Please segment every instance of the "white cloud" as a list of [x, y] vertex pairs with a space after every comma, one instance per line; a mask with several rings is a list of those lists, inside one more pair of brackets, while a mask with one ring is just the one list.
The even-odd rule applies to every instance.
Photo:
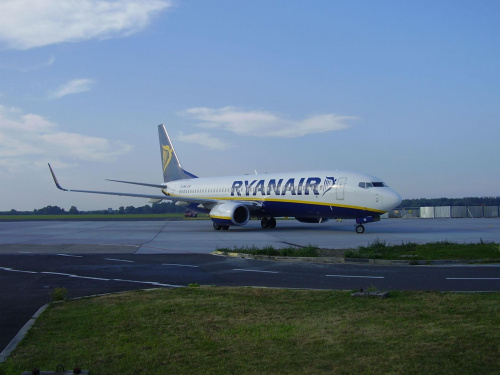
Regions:
[[358, 118], [353, 116], [343, 116], [335, 114], [322, 114], [310, 116], [300, 120], [290, 120], [272, 112], [259, 110], [247, 111], [233, 107], [225, 107], [218, 109], [214, 109], [203, 107], [197, 107], [186, 110], [180, 114], [201, 121], [198, 125], [207, 128], [217, 128], [232, 132], [240, 135], [262, 137], [279, 137], [286, 138], [299, 137], [311, 134], [342, 130], [350, 127], [349, 122]]
[[230, 145], [206, 133], [197, 133], [188, 135], [180, 134], [177, 138], [180, 142], [191, 143], [196, 144], [202, 146], [211, 150], [217, 150], [222, 151], [227, 149], [231, 147]]
[[60, 131], [58, 125], [47, 120], [37, 114], [24, 114], [18, 109], [5, 107], [0, 104], [0, 169], [4, 168], [10, 171], [16, 170], [17, 168], [30, 166], [51, 161], [62, 165], [84, 160], [106, 162], [113, 161], [119, 156], [130, 151], [133, 147], [120, 141], [110, 141], [104, 138], [92, 137], [80, 134]]
[[0, 4], [0, 13], [2, 17], [0, 24], [0, 38], [9, 48], [22, 50], [65, 42], [73, 42], [98, 38], [102, 39], [116, 36], [129, 35], [142, 29], [150, 23], [153, 16], [166, 9], [173, 6], [171, 0], [118, 0], [114, 1], [96, 0], [2, 0]]
[[51, 66], [55, 64], [56, 60], [55, 56], [50, 56], [42, 60], [38, 59], [31, 59], [13, 60], [9, 61], [5, 60], [0, 63], [0, 69], [5, 70], [11, 70], [15, 71], [24, 72], [24, 73], [38, 70], [46, 68]]
[[49, 98], [54, 99], [60, 98], [69, 95], [89, 91], [92, 85], [96, 81], [89, 79], [76, 79], [68, 82], [61, 86], [55, 91], [49, 93]]

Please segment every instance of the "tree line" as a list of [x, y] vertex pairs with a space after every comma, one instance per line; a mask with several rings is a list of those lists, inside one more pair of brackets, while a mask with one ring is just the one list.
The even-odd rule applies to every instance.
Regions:
[[154, 203], [151, 205], [146, 205], [138, 207], [130, 206], [126, 207], [122, 206], [117, 210], [103, 210], [79, 211], [76, 206], [72, 206], [67, 212], [64, 208], [50, 205], [39, 209], [35, 209], [32, 211], [18, 211], [14, 209], [10, 210], [11, 211], [0, 212], [3, 215], [61, 215], [94, 214], [102, 214], [106, 215], [121, 214], [155, 214], [178, 213], [183, 213], [186, 208], [179, 206], [172, 202], [162, 202], [160, 203]]
[[[183, 213], [186, 208], [181, 206], [176, 205], [172, 202], [162, 202], [160, 203], [155, 203], [138, 207], [130, 206], [126, 207], [122, 206], [117, 210], [100, 210], [86, 211], [82, 212], [78, 210], [76, 206], [73, 206], [67, 211], [63, 208], [51, 205], [31, 211], [18, 211], [14, 209], [0, 213], [3, 215], [57, 215], [96, 214], [103, 214], [107, 215], [120, 214], [155, 214], [178, 213]], [[464, 198], [434, 198], [404, 199], [398, 208], [405, 208], [451, 206], [500, 206], [500, 197], [468, 197]]]
[[500, 206], [500, 197], [466, 197], [464, 198], [436, 198], [430, 199], [426, 198], [414, 199], [404, 199], [399, 207], [400, 208], [415, 207], [428, 207], [451, 206]]

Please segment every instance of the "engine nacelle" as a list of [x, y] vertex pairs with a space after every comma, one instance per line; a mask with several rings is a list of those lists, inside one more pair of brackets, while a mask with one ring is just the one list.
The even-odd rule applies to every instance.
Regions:
[[213, 222], [220, 225], [232, 225], [241, 226], [246, 224], [250, 219], [250, 213], [247, 207], [241, 203], [237, 203], [228, 201], [217, 205], [213, 207], [209, 214], [210, 217]]
[[303, 218], [295, 217], [296, 220], [300, 222], [307, 223], [324, 223], [330, 220], [328, 219], [330, 218]]

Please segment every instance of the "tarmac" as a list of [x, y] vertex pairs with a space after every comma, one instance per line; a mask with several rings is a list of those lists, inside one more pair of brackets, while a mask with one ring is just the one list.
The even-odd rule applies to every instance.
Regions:
[[[350, 249], [380, 241], [390, 244], [448, 241], [457, 243], [500, 242], [500, 219], [387, 219], [366, 226], [365, 234], [357, 234], [354, 230], [355, 221], [331, 222], [320, 224], [306, 224], [291, 220], [278, 220], [277, 229], [261, 229], [259, 221], [252, 221], [243, 227], [234, 227], [226, 231], [214, 231], [210, 220], [152, 221], [0, 221], [0, 254], [3, 262], [0, 266], [2, 314], [0, 318], [0, 348], [7, 346], [0, 356], [0, 361], [5, 360], [39, 314], [29, 319], [47, 301], [48, 291], [62, 284], [70, 290], [73, 297], [151, 287], [175, 287], [184, 286], [195, 280], [208, 285], [232, 285], [289, 288], [332, 289], [355, 289], [372, 284], [382, 289], [439, 290], [481, 292], [499, 290], [498, 265], [446, 265], [426, 267], [385, 264], [370, 265], [324, 264], [269, 262], [255, 259], [225, 258], [208, 255], [218, 250], [230, 251], [235, 248], [272, 246], [276, 247], [313, 245], [328, 249]], [[20, 328], [20, 333], [10, 342]]]
[[358, 235], [354, 230], [355, 221], [349, 220], [341, 222], [331, 221], [320, 224], [310, 224], [300, 223], [292, 219], [279, 221], [276, 229], [261, 229], [259, 221], [253, 220], [243, 227], [232, 227], [226, 231], [214, 231], [210, 220], [156, 221], [42, 221], [0, 222], [0, 253], [115, 253], [156, 254], [209, 254], [216, 250], [246, 247], [259, 247], [272, 246], [276, 248], [313, 245], [328, 249], [349, 249], [368, 245], [376, 241], [382, 241], [387, 244], [422, 243], [445, 241], [460, 243], [495, 242], [500, 244], [500, 219], [386, 219], [379, 222], [366, 225], [366, 232]]

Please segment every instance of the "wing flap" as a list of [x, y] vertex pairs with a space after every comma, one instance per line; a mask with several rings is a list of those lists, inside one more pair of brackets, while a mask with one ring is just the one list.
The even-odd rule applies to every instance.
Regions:
[[107, 179], [107, 181], [116, 182], [122, 183], [129, 184], [137, 185], [150, 187], [161, 188], [161, 189], [165, 188], [165, 184], [155, 184], [136, 182], [128, 181], [109, 179]]

